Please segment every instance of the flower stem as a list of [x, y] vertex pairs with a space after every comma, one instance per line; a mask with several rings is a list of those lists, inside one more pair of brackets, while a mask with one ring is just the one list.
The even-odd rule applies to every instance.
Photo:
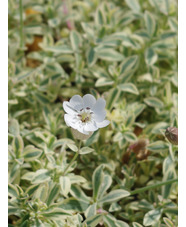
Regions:
[[171, 184], [178, 181], [178, 178], [173, 179], [169, 180], [163, 182], [152, 185], [147, 186], [142, 188], [131, 191], [130, 194], [131, 195], [137, 194], [145, 191], [151, 189], [158, 187], [160, 187], [166, 185]]
[[24, 43], [23, 28], [24, 25], [23, 24], [23, 9], [22, 0], [19, 0], [19, 5], [20, 19], [20, 47], [23, 51]]
[[74, 162], [77, 158], [78, 157], [81, 146], [81, 142], [80, 140], [78, 150], [69, 164], [65, 169], [63, 173], [63, 175], [65, 175], [68, 169], [72, 166]]

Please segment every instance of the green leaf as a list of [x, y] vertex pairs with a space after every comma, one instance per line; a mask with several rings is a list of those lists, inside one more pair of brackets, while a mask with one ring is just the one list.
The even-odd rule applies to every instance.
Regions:
[[137, 139], [136, 135], [134, 133], [130, 132], [125, 132], [124, 135], [123, 135], [128, 142], [135, 142]]
[[95, 204], [90, 205], [85, 212], [85, 217], [88, 218], [93, 216], [96, 215], [97, 203], [93, 203]]
[[47, 186], [49, 185], [48, 182], [47, 183], [41, 184], [39, 184], [39, 188], [35, 191], [33, 198], [35, 198], [41, 200], [42, 202], [46, 202], [48, 198], [49, 187]]
[[93, 227], [97, 226], [97, 223], [98, 225], [101, 221], [103, 216], [102, 214], [97, 214], [95, 215], [90, 217], [85, 220], [86, 223], [88, 227]]
[[19, 136], [14, 137], [12, 142], [12, 146], [16, 156], [16, 158], [20, 158], [23, 151], [24, 145], [23, 141], [21, 136], [17, 135]]
[[154, 142], [150, 144], [147, 146], [148, 150], [155, 152], [160, 152], [167, 151], [169, 149], [169, 145], [166, 143], [162, 141], [158, 141]]
[[42, 104], [45, 105], [50, 104], [50, 101], [47, 96], [41, 93], [37, 92], [35, 92], [34, 95], [37, 100]]
[[12, 184], [8, 184], [8, 195], [12, 197], [18, 197], [19, 193], [19, 192], [16, 187], [16, 186]]
[[134, 222], [132, 223], [133, 227], [144, 227], [142, 225], [136, 222]]
[[162, 101], [159, 99], [155, 97], [147, 97], [149, 98], [145, 98], [144, 101], [146, 104], [152, 107], [157, 108], [163, 108], [164, 105]]
[[124, 59], [124, 60], [120, 65], [120, 77], [122, 78], [130, 71], [135, 69], [138, 62], [138, 56], [136, 55], [132, 56], [131, 56]]
[[49, 210], [45, 210], [43, 213], [42, 211], [39, 213], [45, 217], [50, 218], [59, 218], [63, 216], [71, 216], [71, 214], [65, 210], [59, 207], [55, 207]]
[[37, 185], [31, 185], [31, 186], [27, 188], [25, 193], [29, 195], [30, 196], [34, 193], [35, 193], [37, 189], [38, 189], [40, 185], [39, 184]]
[[101, 165], [97, 167], [94, 172], [92, 177], [93, 191], [93, 197], [94, 201], [96, 201], [98, 197], [101, 187], [103, 180], [103, 167], [105, 166]]
[[126, 0], [127, 5], [132, 9], [132, 11], [136, 12], [134, 13], [139, 13], [141, 10], [141, 8], [138, 0]]
[[55, 28], [58, 26], [59, 26], [60, 23], [60, 19], [58, 18], [50, 18], [52, 19], [48, 19], [48, 23], [50, 27]]
[[91, 199], [87, 196], [86, 195], [82, 189], [77, 185], [71, 185], [71, 187], [70, 194], [74, 197], [83, 201], [89, 202], [90, 200]]
[[[134, 123], [136, 117], [135, 117], [134, 113], [132, 113], [128, 115], [125, 120], [125, 126], [127, 127], [131, 127]], [[126, 140], [125, 139], [125, 141], [126, 141]]]
[[87, 147], [83, 147], [82, 149], [81, 147], [79, 154], [84, 155], [84, 154], [88, 154], [94, 151], [94, 149]]
[[137, 88], [134, 84], [130, 83], [124, 83], [126, 84], [122, 84], [118, 85], [118, 88], [122, 91], [130, 93], [137, 95], [139, 95], [139, 92]]
[[80, 34], [76, 31], [72, 30], [74, 31], [71, 31], [70, 35], [70, 39], [72, 47], [73, 50], [76, 51], [78, 50], [81, 44], [81, 39]]
[[135, 117], [139, 116], [143, 111], [145, 109], [146, 105], [144, 104], [138, 103], [134, 103], [135, 107], [134, 109], [134, 113]]
[[87, 180], [83, 177], [78, 175], [68, 175], [69, 178], [71, 182], [71, 184], [78, 183], [76, 184], [81, 183], [85, 183], [86, 181]]
[[[171, 192], [171, 191], [173, 184], [169, 184], [162, 187], [162, 194], [163, 198], [168, 199]], [[169, 171], [165, 176], [164, 174], [163, 181], [165, 181], [170, 180], [175, 178], [176, 176], [175, 170], [169, 170]]]
[[55, 46], [45, 46], [42, 48], [46, 51], [49, 51], [55, 54], [69, 54], [73, 53], [73, 50], [71, 49], [72, 48], [66, 45], [57, 45]]
[[178, 28], [178, 23], [177, 18], [173, 17], [169, 17], [168, 19], [168, 23], [172, 31], [173, 31], [177, 32]]
[[69, 192], [71, 187], [71, 183], [69, 177], [65, 176], [61, 176], [59, 179], [60, 184], [62, 193], [65, 197], [67, 196]]
[[151, 46], [151, 48], [154, 48], [160, 51], [165, 51], [165, 49], [175, 49], [176, 47], [176, 45], [170, 42], [167, 42], [170, 40], [161, 40], [154, 42]]
[[129, 226], [126, 222], [118, 220], [116, 220], [116, 225], [119, 227], [129, 227]]
[[97, 52], [97, 57], [103, 60], [108, 61], [114, 62], [121, 61], [124, 59], [124, 56], [118, 52], [113, 49], [107, 48], [99, 50]]
[[36, 71], [37, 70], [30, 70], [32, 71], [22, 72], [21, 73], [17, 75], [17, 81], [21, 81], [31, 76], [33, 76]]
[[127, 12], [124, 14], [119, 22], [119, 25], [125, 26], [129, 24], [135, 19], [134, 14], [129, 11], [127, 14]]
[[93, 66], [96, 62], [97, 58], [96, 52], [95, 52], [93, 47], [91, 47], [87, 52], [87, 61], [89, 66]]
[[152, 48], [148, 48], [145, 52], [145, 60], [147, 65], [151, 65], [155, 64], [156, 60], [157, 62], [158, 56]]
[[17, 136], [20, 134], [19, 125], [18, 121], [15, 119], [11, 119], [9, 122], [9, 128], [8, 126], [9, 131], [12, 135]]
[[161, 33], [161, 38], [162, 40], [172, 38], [177, 37], [177, 32], [169, 31], [164, 32], [162, 35]]
[[168, 174], [169, 172], [174, 170], [175, 169], [175, 165], [173, 160], [171, 156], [170, 155], [164, 159], [163, 164], [163, 174], [164, 176]]
[[153, 210], [152, 210], [145, 214], [143, 221], [143, 225], [147, 226], [151, 226], [155, 224], [157, 223], [155, 222], [158, 222], [161, 217], [162, 211], [163, 210], [157, 209]]
[[167, 127], [168, 129], [169, 124], [165, 122], [157, 122], [155, 126], [154, 128], [153, 126], [152, 133], [155, 134], [161, 134], [162, 130], [166, 130]]
[[75, 144], [69, 143], [67, 145], [72, 151], [77, 152], [78, 150], [78, 148]]
[[23, 154], [24, 160], [29, 162], [30, 161], [34, 161], [42, 154], [42, 150], [40, 150], [31, 145], [27, 145], [29, 146], [25, 147]]
[[60, 187], [57, 183], [55, 184], [54, 184], [49, 193], [48, 198], [46, 203], [48, 207], [49, 206], [50, 206], [58, 196], [60, 191]]
[[176, 215], [177, 217], [178, 213], [178, 208], [176, 207], [172, 207], [168, 208], [164, 208], [163, 212], [164, 210], [164, 213], [168, 213], [174, 215]]
[[151, 12], [146, 11], [144, 15], [145, 24], [149, 35], [151, 37], [153, 37], [154, 33], [155, 35], [156, 27], [156, 21], [154, 17]]
[[119, 227], [129, 227], [129, 226], [126, 222], [118, 220], [110, 214], [106, 214], [108, 215], [103, 216], [103, 220], [104, 224], [108, 227], [114, 227], [112, 226]]
[[122, 209], [120, 205], [118, 203], [114, 202], [114, 204], [113, 202], [109, 208], [109, 212], [113, 212], [118, 211]]
[[35, 173], [33, 172], [29, 172], [31, 171], [27, 172], [21, 177], [21, 179], [31, 181], [35, 175]]
[[87, 35], [89, 37], [92, 39], [94, 39], [95, 36], [93, 28], [87, 23], [83, 22], [81, 24], [84, 31]]
[[34, 35], [32, 34], [37, 35], [43, 35], [44, 33], [42, 26], [37, 24], [30, 24], [26, 26], [24, 26], [24, 32], [25, 34], [29, 34], [32, 35], [30, 34]]
[[101, 9], [99, 9], [96, 11], [95, 18], [95, 22], [97, 26], [103, 25], [105, 20], [104, 15]]
[[37, 184], [45, 182], [50, 180], [50, 171], [45, 169], [39, 169], [41, 170], [37, 170], [34, 175], [31, 181], [33, 185], [34, 184]]
[[68, 198], [70, 199], [63, 200], [63, 202], [58, 206], [66, 210], [72, 211], [74, 212], [78, 211], [76, 212], [83, 212], [88, 208], [90, 204], [89, 203], [79, 199], [73, 198]]
[[120, 93], [120, 91], [116, 88], [112, 88], [114, 89], [109, 90], [109, 92], [106, 102], [106, 108], [109, 110], [111, 110], [113, 106], [116, 102], [119, 97]]
[[118, 190], [114, 190], [109, 193], [103, 197], [99, 200], [99, 203], [110, 203], [115, 202], [121, 199], [130, 195], [131, 194], [127, 191], [122, 189], [116, 189]]
[[108, 78], [102, 77], [100, 78], [96, 81], [95, 86], [98, 87], [110, 86], [114, 84], [114, 81]]
[[9, 183], [11, 183], [19, 176], [20, 172], [20, 165], [18, 163], [14, 162], [14, 164], [10, 167], [9, 168]]
[[110, 187], [112, 183], [112, 177], [109, 175], [104, 174], [103, 180], [100, 191], [99, 190], [98, 198], [101, 198], [106, 192]]
[[174, 227], [175, 226], [172, 221], [168, 218], [164, 217], [163, 220], [165, 222], [166, 226], [170, 227]]

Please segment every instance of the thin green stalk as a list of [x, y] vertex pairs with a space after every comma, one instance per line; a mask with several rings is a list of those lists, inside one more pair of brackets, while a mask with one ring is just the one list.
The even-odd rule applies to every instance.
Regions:
[[65, 169], [63, 173], [63, 175], [65, 175], [68, 169], [72, 166], [74, 162], [77, 158], [78, 157], [81, 146], [81, 142], [80, 140], [78, 150], [69, 164]]
[[176, 178], [174, 179], [168, 180], [163, 182], [152, 185], [147, 186], [142, 188], [131, 191], [130, 194], [131, 195], [137, 194], [143, 192], [147, 190], [152, 189], [166, 185], [171, 184], [178, 181], [178, 178]]
[[22, 50], [24, 46], [24, 42], [23, 29], [23, 25], [24, 27], [23, 22], [23, 9], [22, 0], [19, 0], [19, 4], [20, 18], [20, 47]]

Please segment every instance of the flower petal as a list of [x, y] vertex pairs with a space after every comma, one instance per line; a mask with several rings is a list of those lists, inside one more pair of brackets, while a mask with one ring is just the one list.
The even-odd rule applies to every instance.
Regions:
[[87, 94], [83, 96], [84, 108], [88, 107], [92, 109], [95, 104], [96, 104], [96, 100], [94, 96], [90, 94]]
[[91, 123], [87, 123], [84, 127], [84, 131], [85, 130], [89, 132], [92, 131], [96, 131], [98, 128], [95, 122], [89, 122]]
[[69, 100], [71, 101], [69, 101], [71, 105], [74, 109], [79, 111], [79, 110], [83, 108], [83, 100], [81, 96], [79, 95], [75, 95]]
[[95, 121], [97, 122], [101, 122], [105, 119], [106, 115], [106, 111], [104, 110], [100, 110], [93, 113], [95, 114], [93, 116]]
[[96, 102], [96, 103], [92, 109], [94, 112], [99, 112], [99, 111], [104, 109], [106, 104], [106, 102], [103, 98], [99, 98]]
[[85, 125], [79, 124], [77, 126], [77, 130], [83, 134], [89, 135], [89, 132], [84, 129]]
[[63, 103], [63, 107], [66, 113], [71, 114], [69, 115], [73, 115], [77, 113], [76, 112], [70, 104], [69, 102], [65, 101]]
[[105, 120], [101, 122], [96, 122], [96, 124], [98, 128], [102, 128], [107, 126], [111, 123], [110, 122], [109, 120]]
[[77, 128], [78, 124], [77, 125], [77, 120], [72, 117], [71, 115], [67, 114], [65, 114], [64, 117], [65, 123], [66, 121], [67, 126], [69, 126], [75, 129]]

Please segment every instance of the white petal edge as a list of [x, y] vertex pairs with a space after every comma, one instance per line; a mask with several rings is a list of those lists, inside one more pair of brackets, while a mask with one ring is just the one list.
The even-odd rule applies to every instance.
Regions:
[[69, 115], [73, 115], [77, 113], [75, 112], [77, 111], [73, 110], [73, 108], [68, 101], [64, 101], [63, 103], [63, 107], [66, 113], [71, 114]]
[[82, 126], [79, 124], [78, 124], [76, 129], [81, 133], [87, 135], [89, 135], [89, 132], [85, 130], [85, 126], [82, 125]]
[[101, 122], [105, 119], [106, 115], [106, 111], [105, 110], [101, 110], [93, 113], [95, 114], [92, 116], [94, 116], [94, 120], [97, 122]]
[[96, 131], [98, 128], [96, 123], [95, 122], [91, 122], [89, 123], [84, 126], [84, 130], [91, 132], [89, 131], [93, 132], [91, 131]]
[[95, 104], [96, 104], [96, 100], [94, 96], [90, 94], [87, 94], [83, 96], [83, 98], [84, 108], [88, 107], [92, 109]]
[[73, 117], [71, 115], [67, 114], [65, 114], [64, 117], [65, 122], [67, 125], [68, 126], [73, 127], [71, 128], [77, 129], [78, 124], [75, 122], [74, 121]]
[[109, 120], [105, 120], [101, 122], [96, 122], [96, 124], [98, 128], [102, 128], [107, 126], [111, 123], [110, 122]]
[[93, 106], [92, 110], [96, 113], [97, 112], [99, 112], [105, 108], [106, 102], [103, 98], [99, 98], [96, 102], [97, 103]]
[[69, 100], [71, 101], [69, 101], [71, 105], [74, 109], [79, 110], [82, 108], [83, 108], [83, 100], [81, 96], [79, 95], [75, 95]]

